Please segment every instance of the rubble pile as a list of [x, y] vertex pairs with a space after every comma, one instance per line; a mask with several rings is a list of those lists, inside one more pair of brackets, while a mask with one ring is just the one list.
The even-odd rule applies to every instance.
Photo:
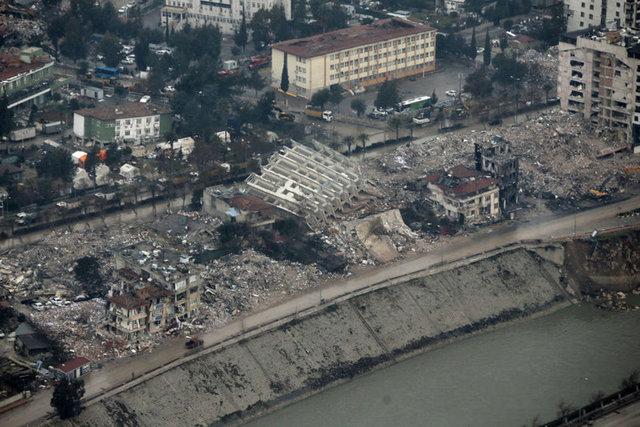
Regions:
[[530, 64], [534, 63], [538, 66], [542, 76], [547, 80], [555, 83], [557, 77], [559, 60], [558, 62], [558, 46], [553, 46], [544, 53], [534, 49], [528, 49], [519, 56], [517, 58], [518, 61], [523, 63]]
[[338, 277], [337, 275], [323, 273], [314, 265], [304, 265], [299, 263], [284, 261], [276, 261], [249, 248], [238, 254], [232, 254], [213, 261], [207, 265], [203, 276], [206, 280], [203, 293], [203, 298], [211, 307], [209, 322], [215, 325], [222, 323], [231, 317], [267, 304], [271, 304], [288, 296], [299, 292], [317, 287], [327, 278]]
[[18, 18], [9, 14], [4, 14], [0, 16], [0, 26], [2, 29], [4, 34], [11, 34], [24, 43], [16, 43], [16, 46], [20, 46], [24, 44], [28, 44], [30, 41], [41, 37], [46, 33], [45, 28], [46, 23], [44, 21]]
[[75, 303], [66, 306], [56, 307], [46, 311], [31, 313], [30, 318], [34, 325], [51, 339], [59, 343], [67, 352], [95, 360], [102, 358], [104, 349], [102, 341], [102, 328], [105, 321], [106, 311], [106, 301], [97, 298], [92, 300]]
[[591, 274], [602, 275], [609, 275], [634, 276], [640, 274], [640, 233], [630, 233], [630, 234], [614, 239], [599, 241], [585, 260], [584, 266], [585, 270]]
[[59, 294], [63, 296], [72, 297], [81, 293], [81, 285], [76, 281], [73, 271], [76, 260], [85, 256], [96, 256], [102, 267], [102, 277], [109, 278], [113, 268], [112, 249], [142, 240], [149, 232], [139, 228], [134, 232], [134, 228], [122, 226], [82, 232], [74, 231], [52, 231], [36, 244], [6, 251], [0, 255], [0, 285], [9, 296], [19, 300], [32, 299], [36, 297]]
[[601, 309], [613, 311], [638, 311], [640, 308], [636, 305], [631, 304], [626, 301], [626, 294], [622, 292], [610, 292], [600, 289], [597, 295], [593, 297], [593, 301], [596, 306]]
[[599, 159], [595, 157], [603, 150], [618, 146], [613, 133], [603, 129], [596, 129], [587, 121], [574, 115], [557, 110], [552, 110], [525, 122], [493, 129], [489, 131], [471, 132], [465, 135], [445, 135], [435, 137], [425, 142], [412, 142], [380, 156], [367, 160], [370, 178], [384, 195], [386, 200], [399, 207], [406, 201], [413, 201], [418, 196], [413, 187], [420, 176], [461, 164], [474, 167], [474, 143], [490, 140], [493, 136], [498, 135], [510, 141], [514, 152], [520, 159], [520, 185], [524, 194], [548, 199], [579, 200], [589, 197], [589, 190], [599, 188], [608, 180], [608, 190], [615, 190], [618, 180], [609, 180], [613, 174], [617, 179], [623, 176], [622, 168], [628, 163], [621, 160], [625, 154]]

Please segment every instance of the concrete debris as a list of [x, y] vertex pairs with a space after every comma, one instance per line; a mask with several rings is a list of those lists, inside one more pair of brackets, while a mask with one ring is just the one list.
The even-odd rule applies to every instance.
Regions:
[[628, 153], [621, 153], [605, 158], [595, 158], [598, 154], [609, 147], [617, 146], [615, 133], [607, 129], [597, 128], [583, 118], [554, 109], [522, 123], [479, 131], [472, 131], [464, 135], [446, 135], [434, 137], [426, 142], [412, 142], [380, 156], [367, 160], [369, 177], [383, 195], [385, 201], [395, 206], [401, 206], [416, 199], [420, 194], [414, 190], [414, 182], [425, 174], [463, 164], [474, 167], [474, 143], [490, 140], [493, 136], [498, 135], [511, 142], [514, 154], [520, 157], [521, 180], [521, 191], [524, 195], [551, 200], [550, 207], [558, 206], [560, 201], [574, 203], [589, 196], [589, 189], [600, 189], [607, 180], [607, 192], [615, 191], [624, 175], [622, 168], [628, 163]]

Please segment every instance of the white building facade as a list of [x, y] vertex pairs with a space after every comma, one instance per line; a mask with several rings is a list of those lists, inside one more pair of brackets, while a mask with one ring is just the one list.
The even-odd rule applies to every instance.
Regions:
[[161, 11], [161, 26], [167, 25], [177, 30], [181, 29], [183, 25], [187, 23], [191, 26], [196, 27], [207, 25], [218, 26], [222, 34], [233, 34], [240, 25], [244, 11], [247, 24], [251, 21], [255, 13], [262, 9], [268, 10], [277, 5], [282, 6], [287, 20], [291, 20], [291, 0], [220, 0], [216, 1], [204, 0], [165, 0], [165, 5]]
[[566, 34], [562, 36], [559, 46], [558, 92], [561, 108], [567, 111], [580, 114], [595, 124], [617, 130], [622, 143], [626, 143], [638, 153], [640, 146], [640, 44], [637, 40], [640, 33], [627, 29], [619, 31], [594, 30], [580, 34]]

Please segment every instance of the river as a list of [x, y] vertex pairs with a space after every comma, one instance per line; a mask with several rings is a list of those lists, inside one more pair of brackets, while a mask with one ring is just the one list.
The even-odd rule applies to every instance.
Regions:
[[640, 369], [640, 312], [606, 312], [584, 303], [569, 307], [548, 315], [519, 322], [497, 330], [468, 338], [423, 354], [330, 389], [251, 422], [249, 426], [323, 426], [328, 425], [355, 426], [425, 425], [440, 426], [513, 426], [530, 425], [536, 415], [541, 423], [555, 418], [559, 402], [563, 401], [574, 406], [582, 406], [590, 401], [592, 394], [600, 390], [608, 394], [617, 390], [618, 384], [635, 369]]

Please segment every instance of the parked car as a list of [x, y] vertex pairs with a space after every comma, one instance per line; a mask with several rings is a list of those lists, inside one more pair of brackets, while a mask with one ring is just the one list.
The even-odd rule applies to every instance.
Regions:
[[188, 349], [193, 349], [202, 345], [203, 345], [204, 341], [202, 339], [196, 338], [192, 338], [185, 343], [185, 347]]
[[367, 114], [367, 116], [373, 119], [379, 120], [383, 120], [387, 118], [389, 114], [388, 113], [387, 111], [382, 110], [374, 108], [372, 111]]
[[57, 297], [53, 297], [49, 299], [54, 305], [58, 306], [62, 306], [64, 304], [63, 300]]
[[457, 96], [457, 91], [452, 89], [450, 90], [448, 90], [444, 93], [448, 96], [453, 97]]
[[32, 308], [37, 311], [44, 311], [45, 308], [43, 304], [39, 302], [35, 302], [37, 303], [32, 304]]

